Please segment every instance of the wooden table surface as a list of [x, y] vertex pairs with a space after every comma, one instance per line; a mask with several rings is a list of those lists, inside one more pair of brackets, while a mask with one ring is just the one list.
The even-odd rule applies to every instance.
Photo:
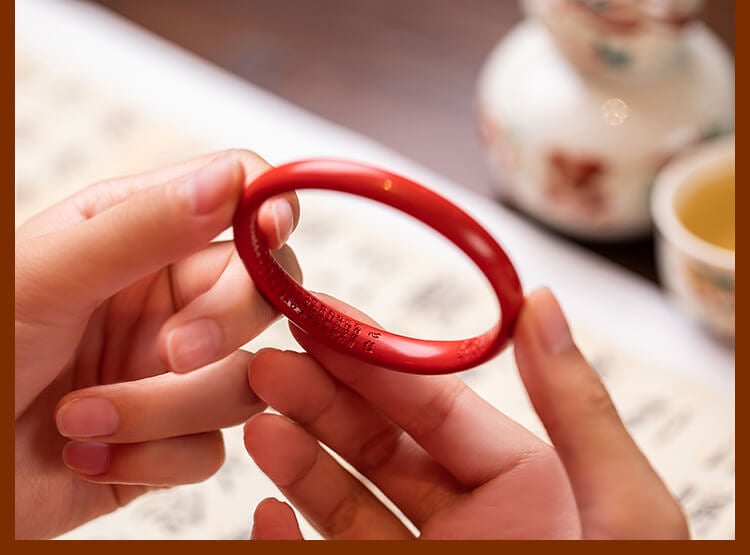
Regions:
[[[243, 78], [328, 119], [365, 134], [404, 155], [470, 189], [494, 198], [494, 191], [477, 133], [474, 109], [475, 82], [483, 62], [490, 49], [522, 16], [517, 0], [157, 0], [92, 0]], [[656, 278], [652, 239], [624, 243], [584, 246], [655, 282]], [[734, 49], [734, 0], [706, 0], [702, 18]]]

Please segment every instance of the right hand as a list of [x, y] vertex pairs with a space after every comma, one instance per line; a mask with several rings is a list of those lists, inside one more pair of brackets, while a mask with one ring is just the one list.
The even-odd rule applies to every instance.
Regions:
[[[250, 365], [249, 380], [257, 395], [284, 415], [262, 414], [250, 418], [245, 427], [245, 447], [258, 465], [324, 537], [339, 539], [402, 539], [414, 537], [395, 515], [320, 446], [323, 442], [382, 490], [417, 528], [421, 539], [585, 538], [590, 539], [661, 538], [688, 539], [688, 530], [682, 510], [630, 436], [599, 377], [577, 349], [560, 308], [551, 293], [545, 289], [528, 297], [514, 332], [515, 355], [526, 390], [554, 446], [550, 446], [479, 397], [455, 376], [417, 376], [384, 370], [347, 357], [317, 342], [298, 328], [291, 327], [296, 339], [309, 354], [262, 350]], [[253, 539], [302, 539], [294, 514], [288, 505], [266, 499], [256, 509]], [[370, 319], [328, 299], [344, 311], [365, 321]]]

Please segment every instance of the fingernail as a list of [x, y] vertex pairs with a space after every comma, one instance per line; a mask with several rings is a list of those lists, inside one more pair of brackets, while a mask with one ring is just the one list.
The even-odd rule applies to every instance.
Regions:
[[555, 355], [572, 348], [574, 344], [569, 327], [560, 307], [553, 294], [548, 289], [535, 294], [536, 300], [534, 307], [534, 320], [536, 329], [544, 350], [551, 355]]
[[227, 198], [240, 176], [241, 167], [235, 155], [227, 155], [216, 159], [187, 178], [182, 185], [182, 192], [188, 199], [191, 204], [194, 213], [198, 215], [210, 213], [220, 207]]
[[293, 211], [289, 202], [285, 198], [274, 199], [271, 207], [272, 211], [276, 235], [279, 246], [283, 245], [288, 239], [293, 231], [294, 221]]
[[85, 397], [72, 400], [61, 407], [58, 411], [56, 421], [58, 430], [63, 436], [84, 438], [111, 435], [116, 431], [119, 423], [119, 416], [114, 406], [108, 399], [96, 397]]
[[171, 370], [178, 372], [185, 372], [205, 365], [212, 361], [217, 354], [223, 342], [223, 332], [215, 321], [208, 319], [202, 319], [184, 325], [169, 332], [166, 339], [167, 355]]
[[63, 460], [66, 465], [73, 470], [82, 474], [91, 476], [103, 474], [109, 469], [111, 454], [110, 446], [106, 444], [93, 442], [79, 442], [73, 441], [64, 446], [63, 451]]

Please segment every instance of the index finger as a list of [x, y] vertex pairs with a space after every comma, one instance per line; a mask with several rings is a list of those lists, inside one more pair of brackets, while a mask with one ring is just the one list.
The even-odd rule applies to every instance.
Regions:
[[[241, 149], [233, 149], [214, 152], [165, 166], [125, 176], [100, 181], [85, 188], [31, 218], [16, 231], [17, 238], [26, 238], [64, 229], [92, 218], [135, 195], [159, 185], [184, 177], [224, 155], [233, 154], [241, 165], [245, 176], [245, 186], [252, 182], [256, 177], [271, 167], [264, 159], [252, 151]], [[279, 246], [277, 238], [278, 230], [274, 230], [272, 225], [267, 223], [269, 216], [265, 214], [265, 218], [261, 218], [261, 228], [272, 248]], [[296, 194], [288, 193], [280, 196], [289, 202], [292, 209], [294, 228], [299, 218], [299, 203]], [[263, 212], [267, 212], [273, 208], [273, 198], [264, 204]]]
[[627, 430], [601, 379], [577, 348], [559, 305], [550, 290], [544, 289], [530, 295], [518, 321], [515, 339], [515, 353], [520, 374], [533, 405], [566, 469], [582, 517], [583, 533], [590, 538], [686, 538], [688, 534], [684, 516], [680, 507]]
[[[291, 325], [291, 331], [297, 341], [335, 377], [362, 396], [405, 431], [466, 487], [476, 487], [499, 475], [510, 471], [523, 462], [551, 449], [544, 442], [483, 399], [456, 377], [451, 375], [419, 376], [382, 369], [343, 355], [319, 343], [298, 327]], [[327, 296], [326, 302], [348, 314], [376, 325], [371, 319], [338, 301]]]

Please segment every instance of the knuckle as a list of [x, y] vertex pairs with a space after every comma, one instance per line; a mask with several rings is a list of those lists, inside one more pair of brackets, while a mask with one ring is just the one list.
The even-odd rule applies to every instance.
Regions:
[[420, 406], [413, 414], [409, 422], [404, 427], [414, 439], [425, 437], [441, 427], [454, 410], [460, 397], [467, 391], [467, 386], [460, 379], [451, 379], [446, 382], [428, 402]]
[[350, 457], [344, 457], [352, 462], [355, 466], [365, 473], [372, 472], [384, 466], [395, 455], [404, 431], [392, 426], [386, 426], [381, 429], [374, 435], [357, 447], [356, 452]]
[[442, 485], [431, 484], [422, 491], [418, 496], [418, 502], [415, 506], [419, 508], [419, 516], [416, 520], [425, 520], [450, 506], [456, 499], [456, 491]]
[[556, 452], [551, 446], [544, 444], [538, 444], [540, 445], [528, 446], [519, 450], [513, 457], [509, 458], [501, 468], [495, 469], [492, 474], [497, 475], [505, 475], [518, 472], [525, 472], [529, 474], [538, 474], [543, 475], [551, 479], [552, 476], [558, 475], [564, 477], [566, 476], [564, 468]]
[[238, 321], [244, 321], [246, 325], [242, 326], [231, 325], [226, 328], [227, 337], [238, 336], [244, 344], [249, 333], [254, 337], [263, 330], [278, 317], [278, 312], [264, 297], [249, 278], [247, 273], [237, 253], [233, 252], [231, 259], [216, 285], [206, 293], [207, 299], [207, 306], [216, 313], [223, 315], [220, 319], [232, 323]]
[[263, 160], [255, 151], [248, 149], [233, 147], [223, 151], [218, 155], [232, 155], [240, 159], [245, 160], [250, 162], [254, 162], [263, 161]]
[[363, 502], [363, 491], [359, 489], [354, 489], [346, 495], [321, 519], [320, 526], [325, 531], [328, 536], [335, 537], [341, 535], [351, 528], [354, 523], [358, 510]]
[[665, 491], [657, 498], [652, 495], [644, 495], [634, 494], [632, 488], [623, 487], [618, 491], [613, 492], [605, 503], [590, 507], [586, 510], [591, 516], [588, 522], [589, 536], [610, 539], [689, 539], [689, 530], [686, 517], [681, 507], [675, 498]]
[[598, 377], [585, 380], [581, 385], [579, 392], [579, 401], [583, 409], [587, 412], [598, 417], [619, 418], [617, 410], [604, 384]]
[[224, 464], [226, 457], [225, 445], [221, 431], [217, 430], [212, 432], [202, 434], [202, 444], [200, 447], [202, 456], [200, 459], [202, 462], [198, 475], [198, 480], [201, 481], [215, 474]]
[[242, 166], [244, 171], [246, 180], [251, 180], [259, 175], [271, 167], [270, 164], [254, 151], [247, 149], [233, 148], [225, 151], [221, 154], [225, 154], [234, 156], [238, 159]]

